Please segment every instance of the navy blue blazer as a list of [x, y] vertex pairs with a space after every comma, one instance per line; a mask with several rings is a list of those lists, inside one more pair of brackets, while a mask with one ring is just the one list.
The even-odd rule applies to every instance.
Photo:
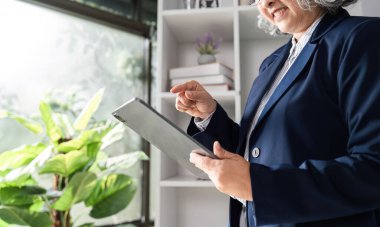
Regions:
[[[211, 148], [213, 141], [218, 140], [225, 149], [243, 155], [246, 144], [249, 143], [250, 151], [255, 150], [255, 155], [250, 154], [250, 170], [254, 202], [248, 202], [248, 221], [250, 227], [258, 225], [283, 226], [350, 226], [361, 227], [380, 226], [380, 42], [380, 18], [352, 17], [344, 9], [340, 9], [336, 15], [327, 14], [318, 25], [311, 38], [283, 79], [265, 107], [249, 140], [245, 139], [260, 100], [283, 65], [291, 47], [290, 41], [264, 60], [259, 71], [259, 75], [252, 86], [240, 125], [233, 122], [219, 104], [205, 132], [200, 132], [191, 120], [187, 133]], [[234, 227], [239, 226], [241, 203], [231, 198], [230, 203], [230, 226]]]

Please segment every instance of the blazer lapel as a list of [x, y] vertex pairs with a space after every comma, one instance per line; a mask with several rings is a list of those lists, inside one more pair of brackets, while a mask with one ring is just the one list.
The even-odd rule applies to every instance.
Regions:
[[[311, 37], [309, 43], [304, 48], [270, 98], [259, 118], [255, 128], [260, 124], [268, 113], [289, 88], [300, 74], [312, 56], [316, 48], [320, 38], [342, 20], [349, 15], [347, 11], [341, 8], [338, 10], [336, 15], [327, 14], [322, 20]], [[249, 96], [245, 111], [241, 122], [242, 134], [244, 138], [240, 138], [238, 151], [243, 152], [241, 146], [246, 144], [245, 138], [248, 129], [252, 122], [253, 116], [262, 97], [267, 90], [270, 83], [277, 74], [284, 63], [288, 54], [287, 52], [282, 52], [282, 57], [278, 57], [274, 64], [260, 74], [260, 76], [271, 78], [265, 84], [265, 86], [256, 86], [254, 84]], [[288, 48], [283, 48], [288, 52], [292, 43], [288, 42]], [[251, 146], [253, 136], [250, 137], [250, 150]], [[252, 134], [254, 133], [255, 129]]]
[[[301, 72], [313, 54], [320, 38], [338, 23], [349, 15], [347, 11], [341, 8], [340, 8], [335, 15], [327, 14], [322, 20], [311, 37], [309, 43], [304, 48], [283, 79], [269, 100], [261, 114], [256, 125], [258, 125], [273, 106], [281, 97], [292, 84]], [[251, 120], [264, 93], [268, 89], [268, 85], [273, 79], [283, 65], [288, 55], [288, 52], [291, 46], [291, 42], [288, 42], [287, 47], [278, 55], [280, 55], [270, 68], [268, 72], [264, 71], [262, 76], [268, 77], [271, 79], [263, 86], [257, 87], [251, 90], [248, 100], [247, 108], [245, 110], [242, 120], [242, 126], [246, 131], [248, 127], [244, 127], [249, 119]], [[247, 124], [251, 124], [250, 120]], [[257, 92], [254, 91], [257, 89]]]
[[[254, 115], [263, 96], [268, 89], [273, 80], [283, 65], [286, 60], [291, 46], [291, 42], [289, 42], [283, 50], [277, 55], [275, 60], [266, 68], [262, 71], [254, 82], [250, 91], [247, 102], [241, 122], [241, 128], [240, 135], [247, 135], [246, 134], [248, 129], [252, 122]], [[241, 153], [241, 147], [245, 142], [245, 136], [241, 136], [237, 152]]]
[[295, 80], [300, 74], [312, 56], [317, 46], [317, 44], [312, 44], [308, 43], [301, 52], [300, 54], [288, 71], [274, 92], [268, 101], [261, 114], [259, 118], [256, 126], [259, 124], [268, 112], [278, 101], [284, 94], [293, 83]]

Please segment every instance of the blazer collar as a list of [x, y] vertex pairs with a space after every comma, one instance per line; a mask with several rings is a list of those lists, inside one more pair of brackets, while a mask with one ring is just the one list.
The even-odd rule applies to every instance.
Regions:
[[345, 10], [345, 9], [341, 8], [337, 10], [336, 14], [327, 13], [322, 19], [320, 23], [318, 25], [310, 39], [309, 43], [318, 43], [319, 40], [334, 27], [338, 24], [345, 18], [351, 15]]

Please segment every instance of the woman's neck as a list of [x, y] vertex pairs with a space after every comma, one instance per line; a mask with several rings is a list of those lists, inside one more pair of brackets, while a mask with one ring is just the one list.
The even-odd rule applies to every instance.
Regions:
[[326, 13], [326, 10], [323, 8], [319, 8], [316, 13], [314, 19], [311, 21], [307, 27], [307, 28], [300, 32], [294, 33], [292, 34], [295, 41], [297, 43], [300, 39], [308, 30], [314, 23], [315, 22]]

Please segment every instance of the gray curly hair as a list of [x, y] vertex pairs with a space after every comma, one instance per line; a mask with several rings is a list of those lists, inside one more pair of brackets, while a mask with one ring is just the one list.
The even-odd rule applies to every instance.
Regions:
[[[318, 6], [324, 8], [330, 13], [334, 14], [339, 8], [348, 6], [357, 2], [359, 0], [297, 0], [298, 3], [301, 8], [305, 10], [309, 10], [310, 11], [313, 7]], [[281, 32], [278, 28], [278, 27], [274, 25], [267, 20], [261, 15], [259, 15], [258, 18], [258, 27], [263, 30], [267, 33], [273, 36], [283, 35], [284, 33]]]

